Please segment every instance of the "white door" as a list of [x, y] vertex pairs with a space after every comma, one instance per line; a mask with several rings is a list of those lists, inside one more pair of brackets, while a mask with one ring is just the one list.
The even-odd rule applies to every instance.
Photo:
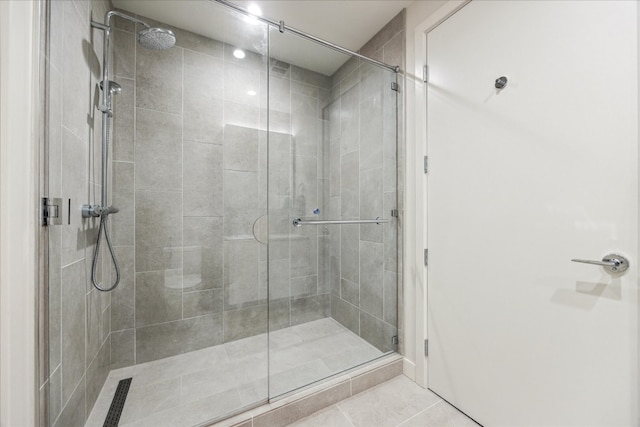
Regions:
[[[428, 152], [430, 164], [428, 180], [428, 387], [485, 426], [640, 426], [638, 412], [638, 89], [637, 1], [473, 1], [428, 34]], [[632, 264], [625, 274], [610, 275], [600, 266], [570, 262], [574, 258], [597, 260], [610, 253], [623, 254]], [[505, 75], [506, 87], [497, 91], [494, 80]]]

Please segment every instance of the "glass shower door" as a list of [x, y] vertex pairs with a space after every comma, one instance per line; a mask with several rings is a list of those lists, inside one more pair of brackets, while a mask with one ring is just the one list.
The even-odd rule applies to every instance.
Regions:
[[[397, 222], [392, 213], [397, 207], [396, 94], [391, 85], [397, 80], [395, 73], [334, 51], [289, 33], [282, 34], [273, 28], [270, 33], [268, 183], [269, 234], [268, 272], [269, 282], [269, 355], [270, 399], [279, 396], [375, 359], [395, 350], [397, 341]], [[296, 51], [295, 60], [283, 61], [284, 51]]]
[[[268, 26], [209, 1], [177, 2], [175, 11], [163, 14], [149, 2], [116, 2], [120, 13], [176, 33], [176, 46], [162, 51], [151, 51], [138, 44], [135, 37], [142, 26], [120, 16], [111, 21], [111, 79], [122, 88], [113, 101], [112, 139], [109, 150], [109, 202], [120, 210], [110, 216], [111, 238], [121, 270], [121, 282], [113, 292], [100, 292], [92, 286], [90, 278], [99, 222], [81, 217], [82, 204], [100, 204], [101, 182], [100, 89], [103, 32], [91, 27], [90, 19], [101, 22], [109, 2], [49, 1], [47, 75], [48, 196], [66, 199], [64, 213], [70, 222], [49, 228], [48, 341], [49, 368], [43, 367], [48, 394], [48, 425], [69, 427], [103, 425], [120, 380], [132, 379], [120, 419], [120, 424], [188, 426], [202, 425], [268, 401], [268, 388], [266, 243], [257, 242], [253, 233], [266, 213], [266, 161]], [[103, 284], [113, 283], [114, 273], [103, 239], [96, 280]]]

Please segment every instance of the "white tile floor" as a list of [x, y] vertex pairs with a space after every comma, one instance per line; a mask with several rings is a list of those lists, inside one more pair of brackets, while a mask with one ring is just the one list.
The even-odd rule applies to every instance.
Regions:
[[476, 427], [479, 425], [430, 391], [422, 388], [403, 375], [388, 381], [318, 412], [290, 425], [290, 427]]
[[[120, 426], [132, 427], [161, 426], [176, 427], [197, 425], [266, 399], [270, 395], [274, 397], [382, 356], [381, 352], [330, 318], [327, 318], [272, 332], [269, 337], [264, 334], [164, 359], [111, 371], [85, 426], [102, 426], [118, 383], [121, 379], [133, 377], [125, 406], [120, 421]], [[269, 338], [271, 352], [267, 355], [267, 342]]]

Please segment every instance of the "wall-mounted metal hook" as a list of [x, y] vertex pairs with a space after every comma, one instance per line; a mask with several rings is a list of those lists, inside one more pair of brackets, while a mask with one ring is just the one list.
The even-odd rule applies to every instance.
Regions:
[[507, 77], [503, 76], [502, 76], [495, 80], [495, 88], [498, 89], [503, 89], [506, 85], [508, 81]]

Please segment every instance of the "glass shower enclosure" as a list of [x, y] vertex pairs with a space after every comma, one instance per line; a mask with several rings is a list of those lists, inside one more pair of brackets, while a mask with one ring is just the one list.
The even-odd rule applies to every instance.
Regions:
[[[122, 89], [114, 98], [108, 176], [110, 203], [120, 211], [110, 215], [111, 237], [121, 272], [121, 282], [113, 292], [101, 292], [90, 284], [99, 220], [82, 218], [81, 205], [98, 203], [101, 192], [100, 80], [101, 34], [90, 28], [90, 20], [101, 21], [111, 5], [101, 2], [48, 1], [47, 57], [48, 193], [69, 199], [69, 224], [49, 228], [48, 338], [47, 343], [48, 425], [103, 425], [121, 380], [132, 379], [119, 425], [201, 426], [291, 393], [397, 350], [398, 243], [397, 202], [397, 75], [393, 71], [324, 47], [211, 1], [167, 2], [164, 8], [153, 8], [143, 2], [112, 1], [114, 8], [149, 25], [171, 29], [177, 42], [171, 50], [148, 50], [135, 42], [142, 25], [115, 17], [111, 32], [112, 78]], [[99, 283], [111, 284], [115, 274], [108, 252], [101, 248], [96, 275]]]

